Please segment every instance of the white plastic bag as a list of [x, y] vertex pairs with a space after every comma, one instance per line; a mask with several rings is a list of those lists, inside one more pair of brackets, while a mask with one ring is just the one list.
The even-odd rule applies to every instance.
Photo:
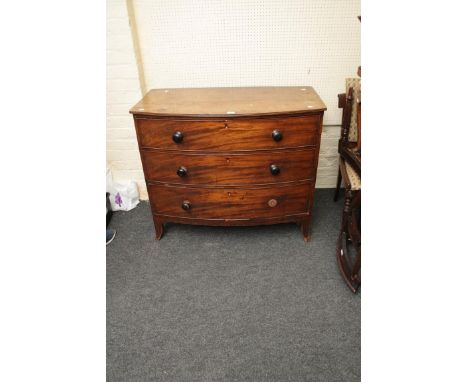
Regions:
[[106, 192], [110, 193], [109, 197], [112, 210], [115, 211], [123, 210], [124, 211], [128, 211], [136, 207], [139, 203], [139, 195], [137, 183], [133, 181], [121, 182], [114, 182], [109, 168], [108, 167], [106, 177]]

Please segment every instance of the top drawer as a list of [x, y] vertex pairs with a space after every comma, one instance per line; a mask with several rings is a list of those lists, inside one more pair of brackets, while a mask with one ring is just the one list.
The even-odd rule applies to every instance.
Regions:
[[175, 150], [194, 150], [215, 151], [250, 150], [313, 146], [317, 144], [320, 138], [321, 128], [321, 114], [314, 115], [267, 118], [189, 120], [163, 119], [150, 119], [135, 117], [135, 121], [140, 147], [157, 148]]

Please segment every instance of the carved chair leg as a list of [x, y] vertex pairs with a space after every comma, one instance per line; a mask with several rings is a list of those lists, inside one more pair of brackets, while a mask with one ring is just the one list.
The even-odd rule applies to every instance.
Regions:
[[359, 247], [357, 255], [352, 271], [352, 279], [357, 285], [358, 287], [360, 284], [360, 280], [359, 273], [361, 266], [361, 252]]
[[336, 256], [339, 270], [346, 284], [353, 293], [357, 293], [357, 291], [360, 285], [360, 281], [356, 274], [353, 271], [355, 270], [350, 269], [349, 258], [347, 247], [347, 241], [344, 232], [340, 232], [337, 243], [336, 252]]
[[336, 252], [337, 261], [340, 272], [345, 282], [352, 292], [356, 293], [360, 285], [360, 279], [358, 275], [360, 268], [360, 241], [357, 248], [358, 253], [354, 263], [352, 265], [350, 262], [347, 245], [352, 245], [354, 246], [358, 243], [354, 243], [352, 239], [356, 236], [354, 231], [350, 230], [352, 227], [352, 211], [351, 207], [354, 194], [351, 190], [347, 189], [345, 192], [345, 202], [342, 219], [342, 224], [337, 243]]
[[351, 219], [351, 203], [353, 195], [352, 191], [348, 189], [345, 190], [345, 194], [344, 207], [342, 217], [342, 223], [341, 230], [347, 233], [348, 235], [348, 224]]
[[339, 166], [338, 169], [337, 180], [335, 192], [333, 200], [336, 202], [338, 199], [340, 189], [342, 178], [340, 168]]
[[154, 216], [153, 219], [156, 232], [156, 239], [159, 240], [161, 239], [164, 233], [164, 226], [161, 220]]
[[351, 219], [351, 227], [353, 238], [353, 245], [356, 250], [357, 254], [355, 260], [352, 270], [352, 279], [357, 289], [360, 285], [360, 280], [361, 258], [361, 235], [359, 222], [355, 212], [357, 208], [360, 208], [361, 202], [361, 195], [360, 191], [357, 191], [352, 200], [351, 207], [353, 211]]
[[355, 293], [353, 286], [350, 282], [350, 276], [349, 278], [350, 272], [349, 265], [347, 259], [348, 257], [346, 243], [345, 232], [341, 231], [338, 237], [336, 248], [336, 257], [339, 270], [345, 282], [350, 289]]

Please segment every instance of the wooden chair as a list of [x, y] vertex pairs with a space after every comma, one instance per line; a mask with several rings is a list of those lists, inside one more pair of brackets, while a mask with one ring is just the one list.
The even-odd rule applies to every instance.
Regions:
[[[338, 94], [338, 106], [343, 109], [341, 131], [338, 147], [340, 158], [344, 158], [360, 175], [361, 130], [360, 117], [361, 113], [360, 90], [360, 78], [347, 78], [346, 83], [347, 93]], [[342, 175], [339, 166], [334, 201], [338, 199], [340, 189], [342, 180]]]
[[338, 95], [339, 101], [339, 107], [343, 109], [341, 132], [338, 149], [340, 155], [336, 189], [335, 188], [334, 202], [338, 199], [341, 183], [344, 182], [345, 198], [341, 226], [336, 249], [337, 260], [339, 269], [346, 283], [351, 290], [356, 293], [361, 283], [360, 270], [361, 259], [360, 214], [361, 190], [361, 152], [360, 112], [361, 108], [360, 97], [360, 79], [346, 79], [346, 85], [347, 93]]
[[356, 293], [361, 283], [360, 271], [361, 261], [361, 237], [360, 232], [361, 218], [360, 214], [361, 200], [361, 180], [359, 175], [348, 162], [340, 157], [340, 168], [345, 188], [345, 199], [339, 236], [337, 241], [336, 252], [337, 261], [339, 269], [346, 283], [353, 293]]

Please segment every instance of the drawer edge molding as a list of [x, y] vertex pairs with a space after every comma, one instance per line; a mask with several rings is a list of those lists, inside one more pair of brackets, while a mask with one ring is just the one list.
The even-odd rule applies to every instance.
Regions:
[[304, 213], [285, 215], [280, 215], [276, 217], [242, 218], [232, 218], [228, 219], [218, 218], [198, 218], [184, 217], [169, 215], [153, 213], [153, 217], [160, 219], [166, 222], [193, 224], [200, 225], [225, 226], [237, 225], [241, 226], [248, 225], [264, 225], [291, 222], [299, 222], [310, 217], [310, 213], [306, 212]]
[[318, 148], [319, 144], [312, 144], [314, 145], [293, 146], [287, 147], [251, 149], [242, 150], [236, 149], [238, 150], [195, 150], [197, 149], [190, 150], [170, 149], [166, 148], [152, 147], [144, 146], [140, 147], [140, 151], [152, 151], [172, 153], [190, 154], [195, 155], [211, 154], [216, 155], [216, 154], [223, 155], [232, 154], [232, 155], [248, 153], [263, 152], [277, 152], [290, 151], [292, 150], [297, 151], [313, 149]]
[[309, 178], [307, 179], [303, 179], [291, 181], [284, 182], [268, 183], [256, 183], [248, 184], [250, 183], [236, 184], [192, 184], [174, 183], [162, 182], [145, 179], [147, 185], [155, 185], [171, 187], [184, 188], [204, 188], [208, 189], [231, 188], [236, 188], [255, 189], [277, 187], [285, 187], [303, 184], [312, 183], [316, 180], [313, 178]]
[[145, 119], [172, 119], [192, 121], [201, 120], [201, 121], [212, 120], [226, 120], [260, 118], [272, 118], [295, 117], [319, 115], [322, 115], [326, 108], [322, 109], [316, 109], [313, 111], [302, 110], [292, 111], [286, 111], [265, 113], [243, 114], [169, 114], [149, 112], [144, 112], [140, 111], [136, 112], [130, 112], [136, 120]]
[[246, 189], [270, 189], [273, 187], [290, 187], [295, 185], [310, 184], [315, 183], [315, 177], [310, 179], [305, 179], [286, 182], [270, 183], [237, 184], [223, 184], [219, 185], [209, 184], [188, 184], [174, 183], [153, 181], [145, 179], [147, 185], [162, 186], [171, 188], [192, 189], [198, 189], [202, 188], [211, 189], [221, 189], [232, 188], [239, 189], [237, 188]]

